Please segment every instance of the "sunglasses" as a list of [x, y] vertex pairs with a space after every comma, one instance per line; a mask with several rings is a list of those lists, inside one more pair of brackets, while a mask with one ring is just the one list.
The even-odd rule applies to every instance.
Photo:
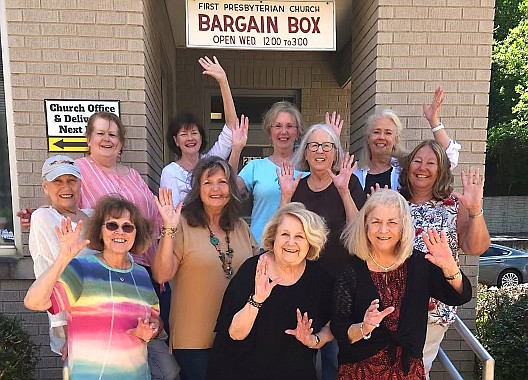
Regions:
[[125, 233], [131, 233], [135, 230], [135, 226], [133, 224], [127, 223], [120, 225], [116, 222], [110, 221], [103, 223], [107, 230], [112, 232], [117, 230], [120, 228]]

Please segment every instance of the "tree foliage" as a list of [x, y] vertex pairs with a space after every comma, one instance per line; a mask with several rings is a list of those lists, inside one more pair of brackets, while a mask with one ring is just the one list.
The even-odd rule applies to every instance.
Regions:
[[495, 24], [495, 43], [493, 52], [490, 97], [489, 123], [486, 165], [486, 195], [526, 195], [528, 182], [528, 141], [526, 129], [528, 128], [528, 0], [497, 0]]

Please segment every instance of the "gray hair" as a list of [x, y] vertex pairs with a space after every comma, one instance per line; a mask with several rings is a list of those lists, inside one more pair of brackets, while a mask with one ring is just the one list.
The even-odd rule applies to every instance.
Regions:
[[335, 173], [339, 172], [341, 165], [342, 161], [342, 157], [344, 153], [339, 137], [332, 127], [325, 124], [315, 124], [310, 127], [303, 137], [300, 143], [299, 147], [294, 154], [293, 161], [294, 165], [297, 170], [304, 171], [310, 171], [309, 165], [305, 157], [306, 145], [308, 142], [310, 137], [314, 132], [318, 130], [322, 130], [328, 133], [331, 139], [331, 141], [335, 146], [335, 152], [336, 156], [334, 159], [332, 166], [332, 171]]

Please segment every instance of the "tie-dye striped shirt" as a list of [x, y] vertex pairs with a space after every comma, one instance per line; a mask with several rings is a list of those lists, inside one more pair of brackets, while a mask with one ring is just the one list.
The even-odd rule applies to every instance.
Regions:
[[121, 270], [109, 267], [93, 254], [85, 257], [74, 258], [67, 267], [54, 287], [51, 299], [52, 305], [49, 311], [55, 313], [65, 310], [68, 312], [68, 348], [70, 380], [82, 379], [129, 380], [150, 379], [150, 373], [147, 361], [147, 344], [126, 331], [137, 327], [138, 318], [145, 318], [149, 316], [158, 317], [159, 311], [158, 299], [146, 270], [134, 262], [129, 270]]
[[119, 195], [137, 206], [145, 218], [153, 223], [155, 232], [157, 233], [146, 252], [140, 255], [133, 255], [135, 262], [145, 266], [150, 266], [157, 249], [159, 232], [159, 226], [163, 223], [160, 216], [151, 191], [143, 179], [137, 171], [130, 167], [126, 174], [105, 173], [89, 156], [75, 160], [78, 166], [82, 176], [81, 186], [82, 194], [79, 208], [90, 208], [94, 209], [97, 202], [100, 198], [109, 195]]

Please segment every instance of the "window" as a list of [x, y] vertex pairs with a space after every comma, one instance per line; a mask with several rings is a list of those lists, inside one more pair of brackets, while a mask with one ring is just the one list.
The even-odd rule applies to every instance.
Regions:
[[12, 208], [11, 187], [10, 174], [9, 159], [6, 116], [5, 97], [3, 69], [1, 46], [0, 41], [0, 178], [3, 178], [0, 182], [0, 245], [14, 245], [14, 240], [13, 217]]

